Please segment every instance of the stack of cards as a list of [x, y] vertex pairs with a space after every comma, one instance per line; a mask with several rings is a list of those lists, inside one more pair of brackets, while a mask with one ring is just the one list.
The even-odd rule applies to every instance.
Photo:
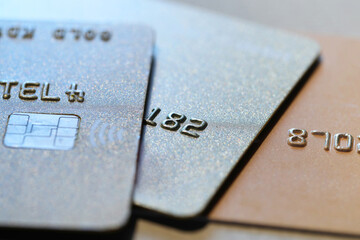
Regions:
[[[129, 220], [137, 222], [133, 239], [329, 239], [330, 235], [314, 235], [300, 231], [360, 235], [356, 207], [359, 185], [357, 173], [360, 144], [356, 126], [357, 108], [356, 56], [360, 48], [360, 41], [346, 39], [314, 36], [305, 37], [179, 5], [155, 1], [136, 0], [119, 2], [105, 7], [92, 6], [92, 11], [81, 14], [79, 20], [96, 19], [112, 7], [118, 10], [115, 24], [91, 24], [68, 22], [0, 21], [0, 83], [2, 87], [0, 133], [2, 137], [0, 167], [0, 227], [79, 231], [84, 232], [105, 232], [134, 227]], [[77, 3], [63, 2], [63, 9], [82, 7]], [[183, 227], [200, 230], [182, 232]]]

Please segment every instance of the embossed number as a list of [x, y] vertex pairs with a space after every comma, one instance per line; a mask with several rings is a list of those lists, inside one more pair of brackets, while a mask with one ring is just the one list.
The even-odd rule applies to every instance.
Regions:
[[65, 30], [63, 29], [56, 29], [53, 34], [54, 38], [60, 40], [64, 39], [65, 35]]
[[85, 34], [84, 36], [86, 40], [92, 40], [96, 37], [96, 33], [92, 30], [88, 30]]
[[190, 121], [191, 122], [195, 124], [188, 124], [183, 127], [180, 132], [180, 133], [191, 137], [198, 138], [199, 136], [200, 135], [196, 133], [189, 130], [195, 130], [200, 131], [204, 130], [207, 126], [207, 122], [203, 120], [194, 118], [191, 118]]
[[81, 35], [81, 30], [77, 29], [71, 29], [71, 31], [74, 35], [74, 39], [77, 40], [79, 40]]
[[288, 140], [287, 141], [288, 145], [295, 147], [305, 147], [307, 144], [306, 137], [308, 136], [307, 131], [303, 129], [292, 128], [288, 130], [289, 136]]
[[[181, 128], [182, 124], [186, 121], [187, 117], [183, 114], [172, 112], [168, 114], [166, 118], [160, 125], [163, 129], [169, 130], [174, 132], [180, 129], [179, 133], [187, 136], [195, 138], [199, 138], [200, 136], [199, 134], [194, 131], [204, 131], [208, 124], [205, 120], [195, 118], [191, 118], [189, 119], [190, 123], [184, 124], [186, 125]], [[154, 121], [158, 116], [162, 109], [158, 108], [153, 108], [149, 114], [144, 120], [144, 124], [152, 126], [154, 127], [158, 124]]]
[[174, 113], [176, 112], [172, 112], [166, 117], [168, 118], [164, 120], [161, 125], [162, 128], [172, 131], [176, 131], [180, 128], [180, 124], [184, 122], [186, 120], [186, 116], [182, 114]]
[[111, 37], [111, 33], [107, 31], [105, 31], [101, 33], [101, 39], [106, 42], [107, 41], [109, 41]]
[[[90, 29], [90, 30], [85, 31], [85, 32], [80, 29], [74, 29], [76, 28], [70, 29], [71, 34], [72, 33], [74, 41], [75, 40], [79, 40], [84, 39], [88, 41], [90, 41], [94, 40], [98, 35], [100, 39], [105, 42], [110, 40], [111, 36], [111, 33], [107, 31], [104, 31], [100, 33], [100, 35], [95, 32], [95, 31]], [[66, 35], [68, 31], [66, 29], [58, 28], [60, 29], [56, 29], [53, 34], [53, 37], [58, 40], [64, 40]]]
[[[352, 135], [345, 133], [338, 133], [334, 135], [334, 147], [337, 151], [346, 152], [350, 152], [352, 149], [353, 143], [353, 139]], [[342, 138], [347, 139], [347, 145], [345, 146], [341, 146], [341, 140]]]
[[154, 122], [154, 120], [160, 112], [162, 110], [159, 108], [154, 108], [149, 115], [145, 120], [145, 123], [151, 126], [156, 126], [157, 124], [158, 123]]
[[325, 136], [324, 150], [329, 151], [330, 147], [331, 135], [329, 132], [325, 132], [316, 130], [312, 130], [311, 133], [316, 136]]

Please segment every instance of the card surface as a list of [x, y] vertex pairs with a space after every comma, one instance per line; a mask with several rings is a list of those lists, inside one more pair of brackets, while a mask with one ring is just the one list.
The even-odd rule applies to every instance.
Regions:
[[319, 67], [279, 121], [210, 215], [211, 219], [234, 222], [239, 222], [314, 230], [355, 234], [359, 235], [360, 216], [358, 205], [360, 197], [360, 182], [359, 177], [360, 167], [358, 118], [360, 109], [359, 105], [360, 99], [358, 92], [360, 70], [358, 66], [358, 57], [360, 53], [360, 41], [356, 40], [334, 37], [315, 37], [322, 47], [322, 61]]
[[155, 70], [147, 112], [145, 131], [140, 159], [134, 200], [137, 205], [177, 217], [191, 217], [200, 213], [205, 207], [262, 128], [276, 109], [320, 53], [318, 45], [310, 40], [254, 24], [240, 21], [181, 6], [156, 2], [140, 1], [136, 6], [136, 15], [128, 5], [124, 19], [143, 21], [154, 28], [157, 33], [157, 42]]
[[121, 227], [126, 221], [129, 215], [144, 104], [151, 62], [153, 38], [151, 29], [138, 25], [102, 25], [67, 23], [12, 22], [1, 22], [0, 53], [0, 81], [1, 89], [0, 104], [2, 113], [0, 117], [0, 133], [2, 140], [0, 147], [0, 226], [83, 230], [107, 230]]

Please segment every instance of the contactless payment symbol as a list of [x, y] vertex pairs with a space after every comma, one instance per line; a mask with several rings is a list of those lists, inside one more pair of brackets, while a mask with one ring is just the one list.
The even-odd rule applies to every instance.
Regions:
[[14, 113], [9, 116], [6, 131], [4, 138], [4, 145], [8, 147], [18, 148], [46, 149], [51, 150], [69, 150], [74, 147], [80, 124], [80, 118], [75, 115], [45, 114], [25, 113]]

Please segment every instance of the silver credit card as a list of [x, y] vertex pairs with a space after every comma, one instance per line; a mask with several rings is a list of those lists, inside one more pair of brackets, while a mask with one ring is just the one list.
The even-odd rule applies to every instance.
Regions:
[[153, 34], [150, 28], [138, 25], [100, 25], [69, 23], [9, 22], [0, 22], [1, 35], [0, 40], [0, 105], [1, 109], [0, 122], [0, 134], [2, 138], [0, 149], [0, 226], [82, 230], [108, 230], [120, 227], [125, 224], [129, 215], [143, 111], [152, 55]]
[[148, 104], [145, 133], [140, 157], [134, 201], [140, 206], [178, 217], [191, 217], [203, 211], [229, 173], [281, 103], [318, 56], [320, 47], [311, 40], [247, 22], [240, 21], [185, 7], [161, 2], [138, 1], [127, 6], [125, 18], [145, 22], [154, 28], [157, 33], [156, 65], [150, 100]]

